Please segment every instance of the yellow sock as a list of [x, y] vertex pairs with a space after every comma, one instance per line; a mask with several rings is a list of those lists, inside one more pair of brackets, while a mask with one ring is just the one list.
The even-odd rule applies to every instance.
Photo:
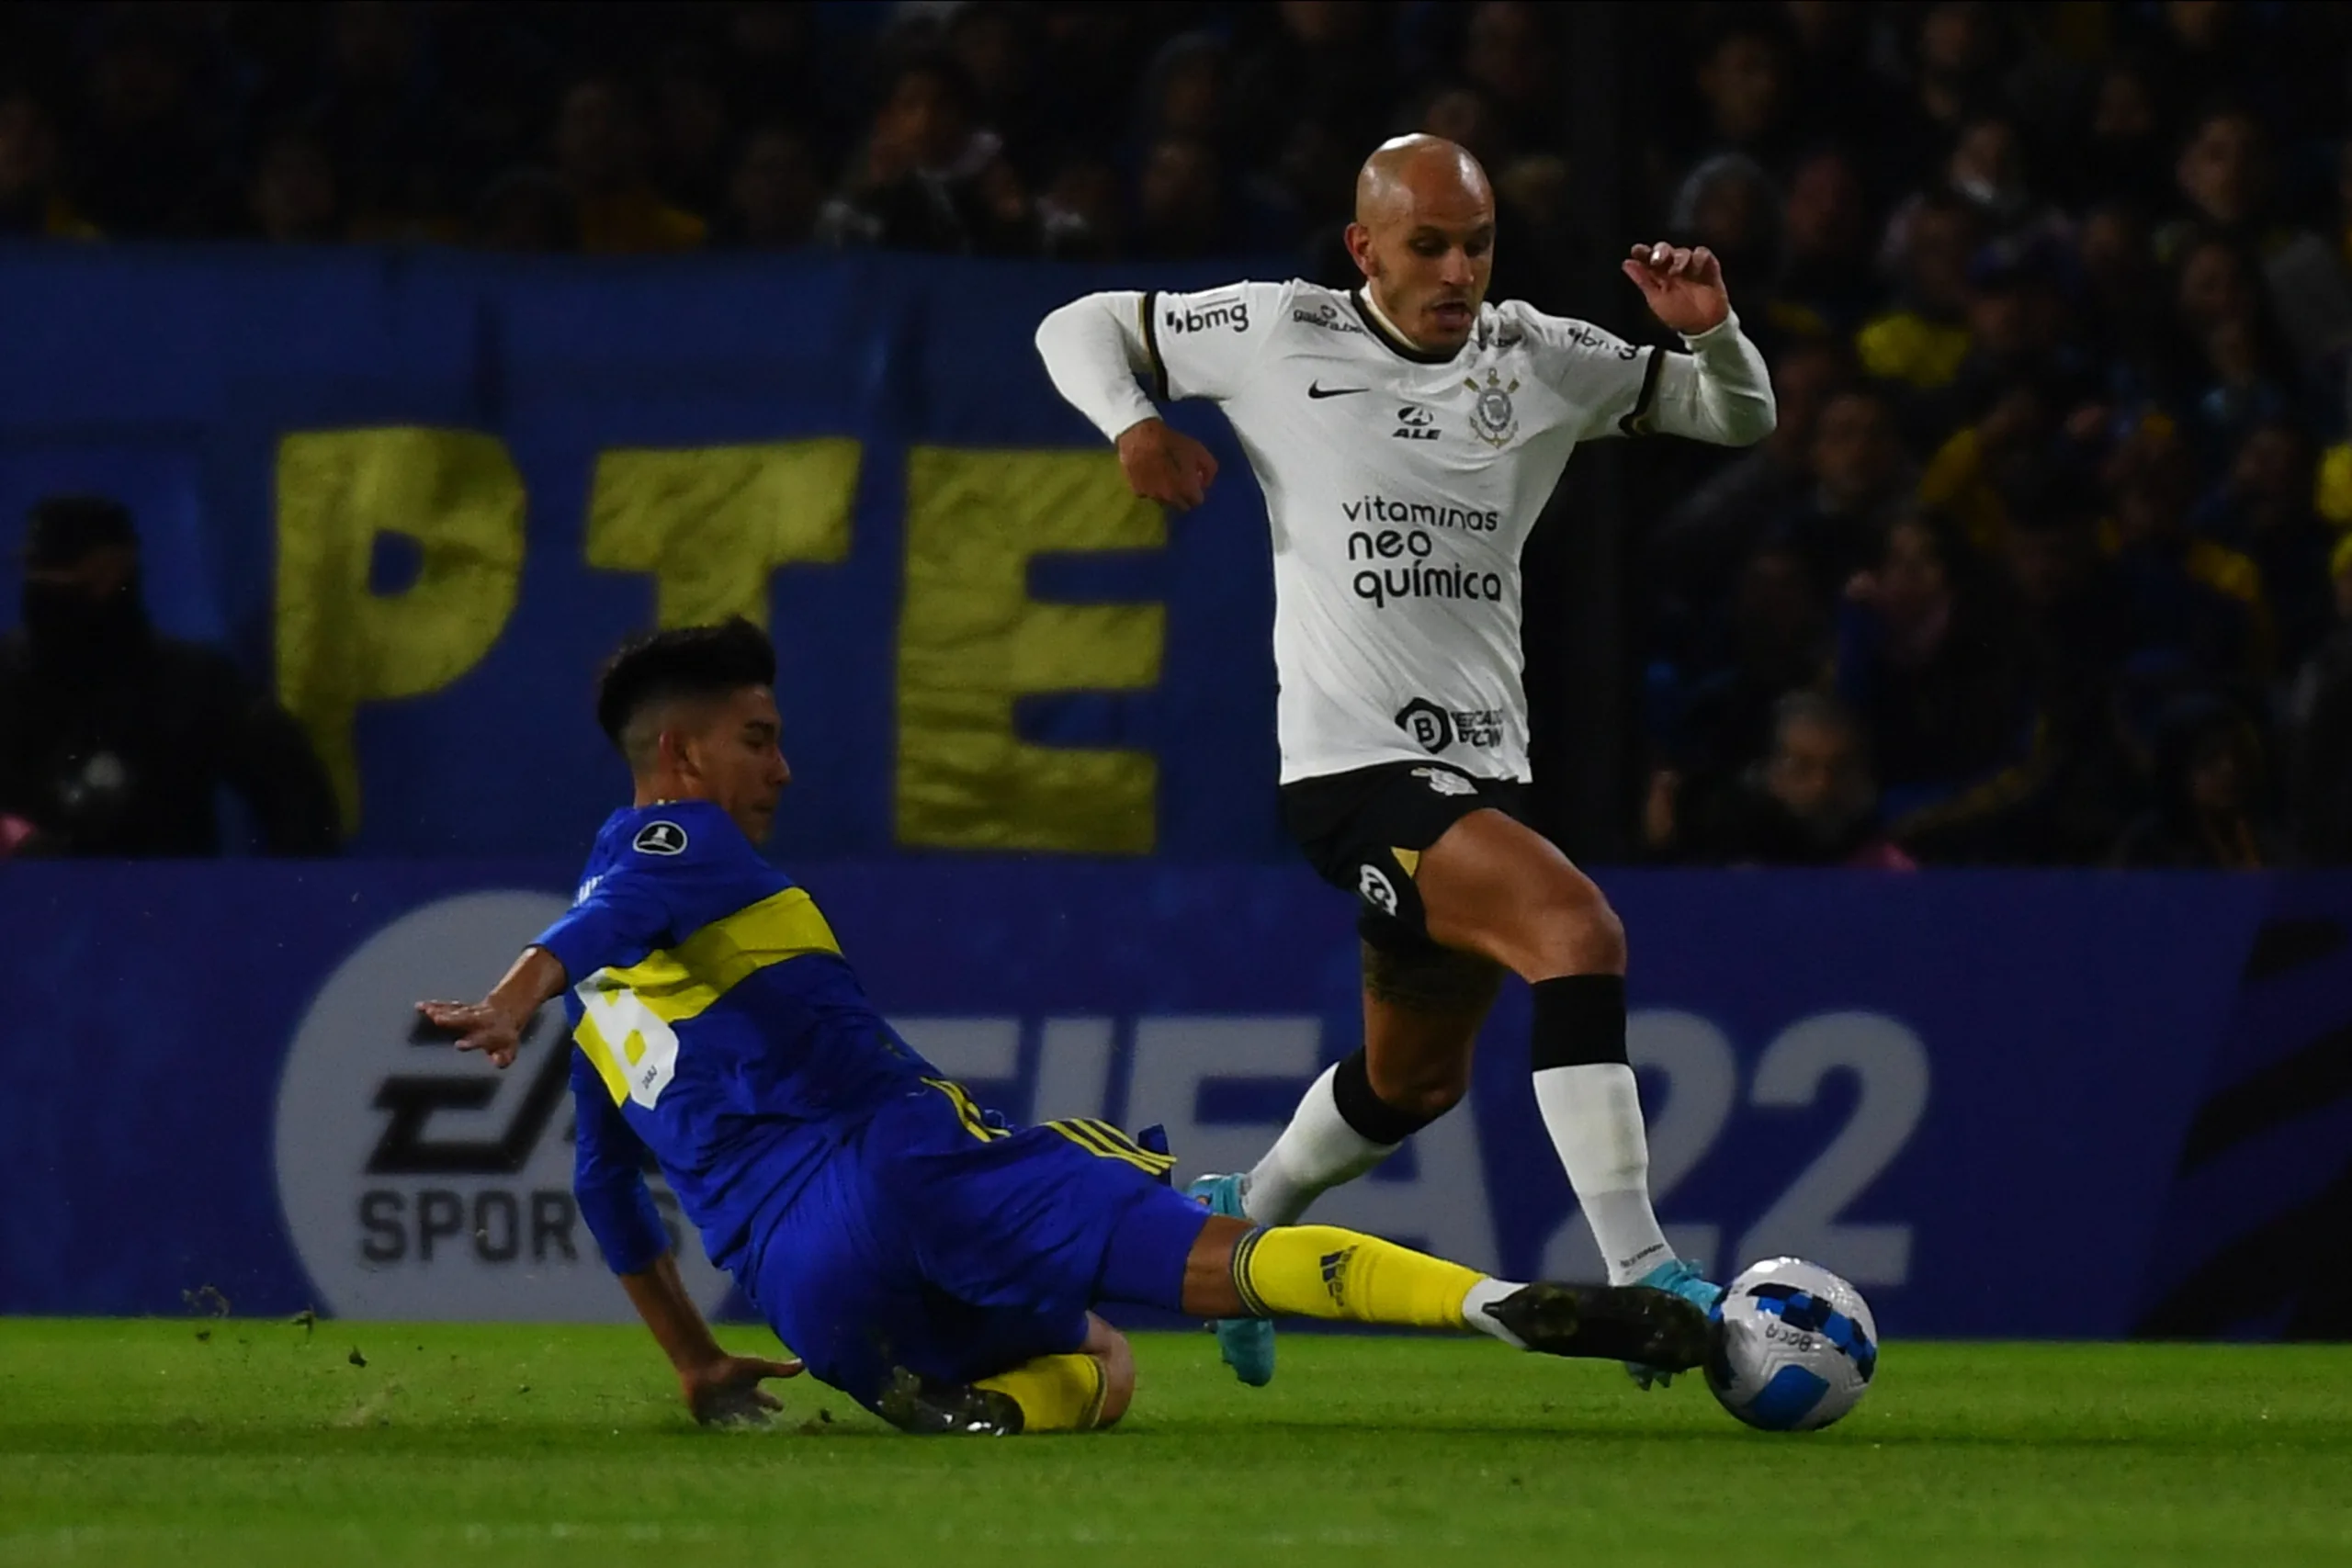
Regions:
[[1233, 1266], [1234, 1280], [1243, 1300], [1257, 1316], [1290, 1315], [1408, 1326], [1461, 1329], [1466, 1326], [1463, 1305], [1470, 1289], [1486, 1278], [1475, 1270], [1366, 1235], [1323, 1224], [1256, 1229], [1237, 1244]]
[[976, 1387], [1008, 1393], [1022, 1409], [1023, 1433], [1089, 1430], [1099, 1424], [1107, 1385], [1103, 1365], [1096, 1358], [1080, 1352], [1038, 1358], [1001, 1374], [977, 1382]]

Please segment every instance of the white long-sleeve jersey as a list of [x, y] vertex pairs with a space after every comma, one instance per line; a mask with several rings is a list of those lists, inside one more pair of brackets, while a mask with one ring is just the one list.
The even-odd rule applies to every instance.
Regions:
[[1545, 315], [1514, 300], [1481, 308], [1473, 337], [1453, 355], [1430, 355], [1392, 333], [1362, 295], [1296, 281], [1244, 283], [1194, 294], [1114, 292], [1086, 296], [1047, 315], [1035, 340], [1056, 389], [1111, 439], [1156, 412], [1153, 398], [1205, 398], [1222, 405], [1265, 494], [1272, 541], [1283, 783], [1392, 761], [1437, 758], [1478, 777], [1526, 779], [1528, 742], [1521, 640], [1521, 548], [1579, 441], [1652, 431], [1742, 446], [1770, 433], [1776, 415], [1766, 367], [1734, 319], [1688, 343], [1688, 355], [1637, 347], [1586, 322]]

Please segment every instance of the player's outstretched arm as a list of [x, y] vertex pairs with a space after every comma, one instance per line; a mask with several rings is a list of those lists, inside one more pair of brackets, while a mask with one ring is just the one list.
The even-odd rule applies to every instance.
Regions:
[[1148, 298], [1132, 290], [1087, 295], [1046, 315], [1034, 340], [1051, 380], [1064, 398], [1114, 443], [1133, 493], [1182, 511], [1200, 504], [1216, 473], [1216, 461], [1201, 443], [1167, 426], [1137, 379], [1156, 373], [1152, 351], [1141, 325]]
[[684, 1289], [672, 1255], [664, 1252], [646, 1269], [619, 1277], [634, 1306], [669, 1358], [678, 1376], [684, 1399], [698, 1422], [709, 1424], [742, 1419], [762, 1420], [767, 1412], [781, 1408], [779, 1400], [759, 1386], [763, 1379], [797, 1377], [804, 1370], [802, 1362], [729, 1355], [719, 1346]]
[[1634, 245], [1621, 269], [1642, 291], [1653, 313], [1664, 324], [1682, 334], [1690, 355], [1663, 355], [1655, 399], [1640, 428], [1722, 445], [1748, 446], [1772, 433], [1778, 413], [1768, 370], [1754, 344], [1743, 334], [1730, 304], [1719, 261], [1704, 246], [1690, 249], [1657, 243]]
[[511, 1065], [519, 1047], [521, 1034], [538, 1008], [566, 987], [566, 967], [547, 948], [535, 945], [526, 950], [481, 1002], [469, 1004], [447, 1001], [418, 1002], [418, 1010], [431, 1026], [454, 1036], [458, 1050], [481, 1051], [500, 1069]]

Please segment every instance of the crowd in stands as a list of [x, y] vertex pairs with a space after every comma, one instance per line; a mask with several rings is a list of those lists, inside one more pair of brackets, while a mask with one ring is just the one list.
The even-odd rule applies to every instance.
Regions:
[[1745, 454], [1635, 453], [1648, 853], [1699, 862], [2259, 866], [2352, 861], [2352, 17], [2346, 7], [2260, 0], [1632, 6], [1621, 59], [1575, 59], [1567, 6], [1484, 3], [509, 4], [342, 0], [334, 3], [0, 6], [0, 238], [417, 243], [602, 254], [812, 245], [1091, 259], [1229, 258], [1343, 282], [1339, 239], [1358, 161], [1381, 137], [1419, 128], [1464, 142], [1492, 171], [1502, 221], [1494, 292], [1630, 325], [1629, 303], [1580, 298], [1578, 260], [1630, 236], [1593, 233], [1573, 203], [1572, 96], [1601, 71], [1638, 110], [1627, 149], [1635, 231], [1711, 245], [1776, 377], [1781, 428]]

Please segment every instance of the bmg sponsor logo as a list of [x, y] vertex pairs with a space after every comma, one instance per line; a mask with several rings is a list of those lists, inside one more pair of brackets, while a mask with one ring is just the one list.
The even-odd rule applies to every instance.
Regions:
[[[374, 933], [328, 976], [296, 1032], [280, 1081], [274, 1146], [279, 1199], [295, 1247], [325, 1308], [340, 1315], [413, 1320], [632, 1321], [628, 1301], [610, 1278], [571, 1193], [574, 1134], [569, 1080], [571, 1050], [560, 1001], [549, 1003], [529, 1023], [516, 1065], [503, 1072], [413, 1030], [418, 998], [481, 995], [511, 954], [564, 911], [560, 895], [500, 890], [465, 895], [422, 907]], [[656, 1173], [648, 1179], [689, 1292], [707, 1312], [720, 1306], [729, 1289]]]
[[1226, 326], [1238, 333], [1248, 332], [1250, 325], [1249, 307], [1246, 299], [1236, 298], [1229, 300], [1194, 303], [1180, 306], [1172, 304], [1163, 313], [1162, 321], [1166, 330], [1181, 335]]

